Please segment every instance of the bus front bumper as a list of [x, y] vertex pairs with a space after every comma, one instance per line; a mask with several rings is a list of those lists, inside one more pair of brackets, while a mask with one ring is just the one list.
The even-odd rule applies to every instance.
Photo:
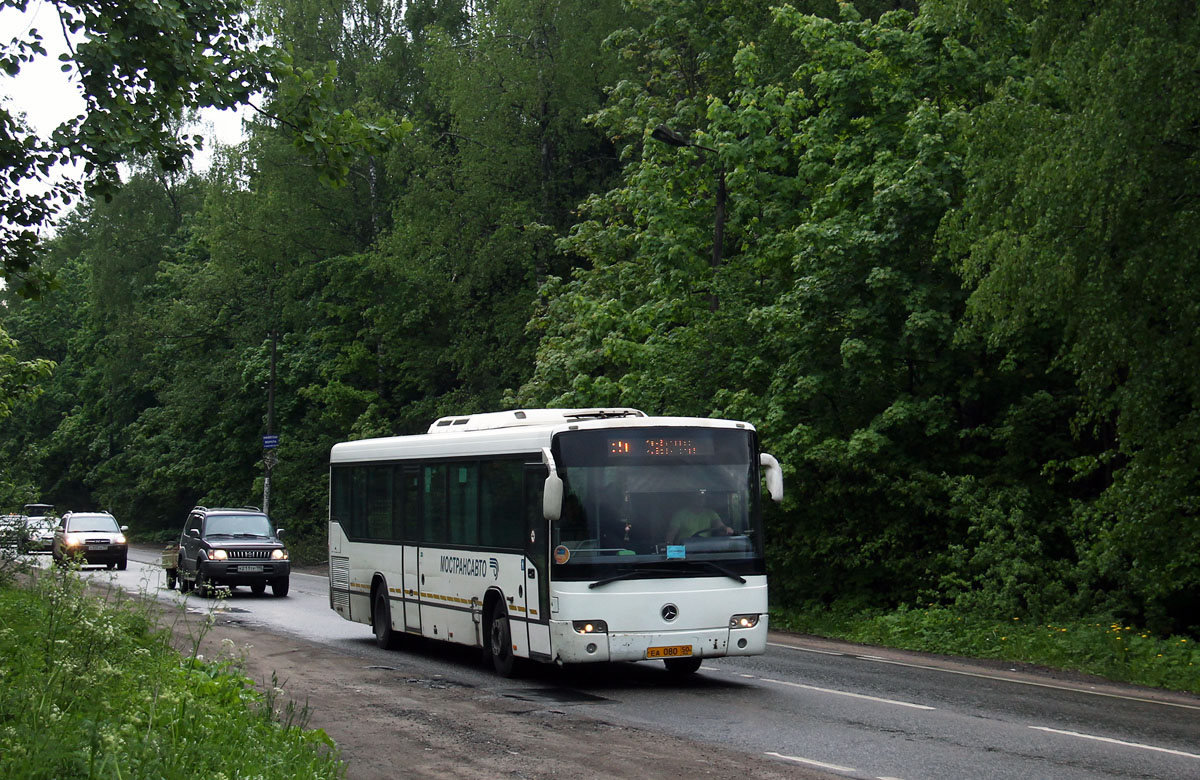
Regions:
[[686, 657], [712, 657], [757, 655], [765, 652], [767, 640], [767, 617], [764, 613], [755, 627], [732, 629], [726, 627], [703, 629], [644, 632], [621, 632], [581, 634], [573, 629], [572, 621], [550, 621], [553, 659], [559, 664], [628, 661], [657, 660]]

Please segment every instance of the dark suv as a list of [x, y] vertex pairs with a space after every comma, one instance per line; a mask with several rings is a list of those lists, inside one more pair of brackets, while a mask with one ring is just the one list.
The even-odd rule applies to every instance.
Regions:
[[276, 597], [286, 596], [289, 588], [290, 563], [287, 550], [280, 539], [284, 529], [275, 529], [266, 514], [254, 507], [230, 508], [209, 508], [197, 506], [190, 513], [180, 538], [178, 568], [181, 591], [187, 592], [195, 588], [201, 596], [218, 586], [248, 585], [255, 594], [262, 594], [269, 583]]

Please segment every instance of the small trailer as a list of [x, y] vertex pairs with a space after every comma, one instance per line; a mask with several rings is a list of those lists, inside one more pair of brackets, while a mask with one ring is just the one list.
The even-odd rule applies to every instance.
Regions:
[[166, 545], [161, 555], [162, 566], [166, 572], [168, 589], [175, 589], [178, 579], [179, 546], [177, 542]]

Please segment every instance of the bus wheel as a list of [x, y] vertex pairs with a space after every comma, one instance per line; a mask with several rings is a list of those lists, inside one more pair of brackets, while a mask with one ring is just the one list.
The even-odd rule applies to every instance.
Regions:
[[685, 658], [679, 658], [665, 659], [664, 663], [669, 673], [681, 675], [692, 674], [700, 668], [702, 662], [699, 657], [689, 657]]
[[391, 624], [389, 600], [385, 589], [381, 587], [376, 592], [372, 616], [372, 620], [377, 646], [386, 650], [395, 649], [398, 645], [398, 637]]
[[510, 623], [506, 606], [502, 600], [497, 600], [493, 607], [489, 642], [493, 666], [497, 673], [505, 677], [513, 676], [516, 660], [512, 650], [512, 640]]

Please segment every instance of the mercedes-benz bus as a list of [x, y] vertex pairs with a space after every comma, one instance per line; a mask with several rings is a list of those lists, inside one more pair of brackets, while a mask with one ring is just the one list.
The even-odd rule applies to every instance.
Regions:
[[761, 508], [762, 484], [775, 502], [782, 499], [782, 474], [776, 458], [759, 451], [755, 428], [746, 422], [701, 418], [652, 417], [632, 408], [520, 410], [447, 417], [436, 420], [424, 434], [340, 442], [331, 449], [329, 543], [330, 607], [346, 619], [372, 625], [377, 644], [391, 649], [407, 634], [482, 648], [500, 674], [510, 675], [521, 659], [560, 664], [661, 660], [675, 673], [696, 672], [704, 658], [764, 653], [766, 647], [768, 598]]

